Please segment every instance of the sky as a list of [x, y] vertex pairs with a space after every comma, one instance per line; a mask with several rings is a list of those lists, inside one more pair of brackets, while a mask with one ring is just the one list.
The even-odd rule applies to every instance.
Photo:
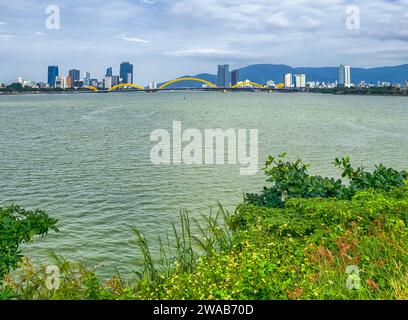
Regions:
[[[203, 73], [217, 73], [217, 64], [230, 64], [232, 69], [260, 63], [286, 64], [292, 66], [337, 66], [344, 63], [356, 67], [367, 67], [408, 64], [408, 0], [277, 0], [122, 0], [116, 1], [76, 0], [0, 0], [0, 82], [13, 82], [20, 76], [28, 80], [47, 81], [47, 65], [59, 65], [61, 75], [67, 74], [70, 68], [79, 68], [82, 74], [88, 70], [94, 78], [103, 78], [107, 67], [112, 66], [114, 74], [118, 74], [120, 61], [128, 61], [134, 64], [134, 82], [145, 85], [152, 81], [160, 82], [182, 76]], [[55, 22], [55, 6], [59, 12], [59, 27]]]

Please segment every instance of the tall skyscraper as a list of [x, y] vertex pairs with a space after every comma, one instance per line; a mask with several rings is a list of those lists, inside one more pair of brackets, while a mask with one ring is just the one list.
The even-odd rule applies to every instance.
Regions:
[[59, 76], [59, 70], [58, 66], [49, 66], [48, 69], [48, 83], [49, 87], [55, 87], [56, 78]]
[[219, 87], [229, 87], [230, 85], [230, 78], [229, 65], [225, 64], [227, 65], [219, 65], [218, 68], [218, 80], [217, 82]]
[[306, 75], [304, 74], [296, 74], [295, 77], [295, 87], [298, 88], [305, 88], [306, 86]]
[[131, 64], [128, 62], [124, 62], [120, 64], [120, 76], [122, 83], [133, 83], [133, 64]]
[[106, 76], [113, 76], [113, 74], [112, 67], [108, 67], [106, 71]]
[[69, 76], [72, 80], [72, 86], [75, 87], [79, 86], [80, 78], [80, 70], [75, 69], [71, 69], [70, 71], [69, 69]]
[[239, 70], [233, 70], [231, 74], [231, 84], [232, 86], [236, 85], [239, 81]]
[[339, 87], [344, 87], [348, 88], [351, 87], [351, 67], [347, 65], [340, 65], [339, 70], [339, 81], [338, 83]]
[[85, 86], [89, 86], [90, 84], [90, 79], [91, 75], [90, 72], [85, 72], [83, 82]]
[[291, 73], [287, 73], [289, 74], [286, 74], [284, 79], [285, 87], [288, 88], [292, 88], [294, 86], [293, 81], [293, 74]]

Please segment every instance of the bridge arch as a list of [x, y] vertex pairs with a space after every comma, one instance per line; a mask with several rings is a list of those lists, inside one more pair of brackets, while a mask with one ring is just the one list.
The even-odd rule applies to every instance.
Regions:
[[243, 87], [247, 85], [251, 85], [262, 89], [266, 87], [262, 85], [254, 82], [248, 81], [242, 81], [240, 82], [239, 82], [235, 85], [231, 87], [234, 88], [238, 88]]
[[191, 77], [185, 77], [181, 78], [178, 78], [167, 82], [162, 85], [159, 89], [163, 89], [170, 85], [178, 82], [187, 81], [193, 81], [198, 82], [209, 85], [209, 86], [213, 88], [217, 88], [218, 87], [214, 84], [208, 81], [202, 79]]
[[95, 88], [97, 87], [91, 86], [86, 86], [87, 89], [94, 91], [99, 91], [99, 89]]
[[125, 87], [130, 87], [135, 88], [140, 90], [144, 90], [146, 89], [142, 86], [136, 84], [126, 83], [124, 84], [119, 84], [114, 86], [107, 91], [109, 92], [114, 91], [120, 88]]

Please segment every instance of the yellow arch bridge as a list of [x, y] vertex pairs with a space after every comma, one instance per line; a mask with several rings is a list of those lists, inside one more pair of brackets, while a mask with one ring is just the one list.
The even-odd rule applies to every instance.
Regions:
[[262, 89], [263, 89], [266, 87], [262, 85], [254, 82], [248, 81], [242, 81], [244, 82], [239, 82], [233, 86], [232, 87], [233, 89], [238, 88], [244, 88], [249, 86], [252, 87], [256, 87]]
[[[208, 87], [217, 89], [216, 85], [206, 80], [198, 78], [192, 77], [181, 77], [183, 78], [178, 78], [167, 82], [163, 84], [157, 89], [147, 89], [141, 85], [128, 83], [124, 84], [118, 84], [105, 91], [110, 92], [115, 91], [121, 88], [132, 88], [144, 91], [145, 90], [162, 90], [171, 85], [175, 83], [187, 81], [192, 81], [202, 83], [207, 85]], [[262, 85], [254, 82], [247, 81], [239, 82], [235, 85], [231, 87], [232, 89], [239, 88], [244, 88], [249, 86], [252, 87], [256, 87], [262, 89], [266, 87]], [[86, 88], [93, 91], [100, 91], [99, 89], [93, 86], [87, 86]]]
[[160, 86], [159, 89], [163, 89], [172, 84], [185, 81], [193, 81], [202, 83], [208, 85], [208, 86], [213, 88], [217, 88], [218, 87], [214, 84], [208, 81], [202, 79], [191, 77], [182, 77], [184, 78], [180, 78], [169, 81]]

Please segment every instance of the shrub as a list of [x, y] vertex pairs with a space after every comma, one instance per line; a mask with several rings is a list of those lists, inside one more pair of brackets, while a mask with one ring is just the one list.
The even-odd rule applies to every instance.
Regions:
[[362, 167], [355, 169], [351, 166], [349, 157], [335, 160], [334, 164], [338, 167], [343, 170], [342, 177], [350, 179], [348, 187], [341, 180], [319, 176], [311, 176], [308, 172], [309, 165], [299, 159], [294, 162], [284, 161], [286, 154], [281, 154], [278, 159], [271, 156], [267, 160], [265, 168], [265, 174], [269, 177], [267, 181], [272, 183], [272, 187], [265, 187], [260, 194], [247, 194], [245, 198], [245, 203], [259, 206], [272, 207], [283, 207], [287, 198], [324, 198], [351, 199], [355, 193], [361, 190], [371, 189], [389, 191], [393, 188], [403, 186], [408, 176], [407, 171], [399, 171], [386, 167], [381, 164], [377, 166], [374, 172], [368, 172]]
[[50, 217], [44, 212], [40, 210], [32, 211], [25, 210], [17, 206], [12, 206], [8, 207], [0, 207], [0, 283], [9, 272], [12, 269], [17, 268], [22, 257], [18, 247], [23, 243], [27, 243], [32, 241], [35, 235], [43, 236], [47, 234], [49, 230], [58, 231], [56, 226], [57, 220]]

